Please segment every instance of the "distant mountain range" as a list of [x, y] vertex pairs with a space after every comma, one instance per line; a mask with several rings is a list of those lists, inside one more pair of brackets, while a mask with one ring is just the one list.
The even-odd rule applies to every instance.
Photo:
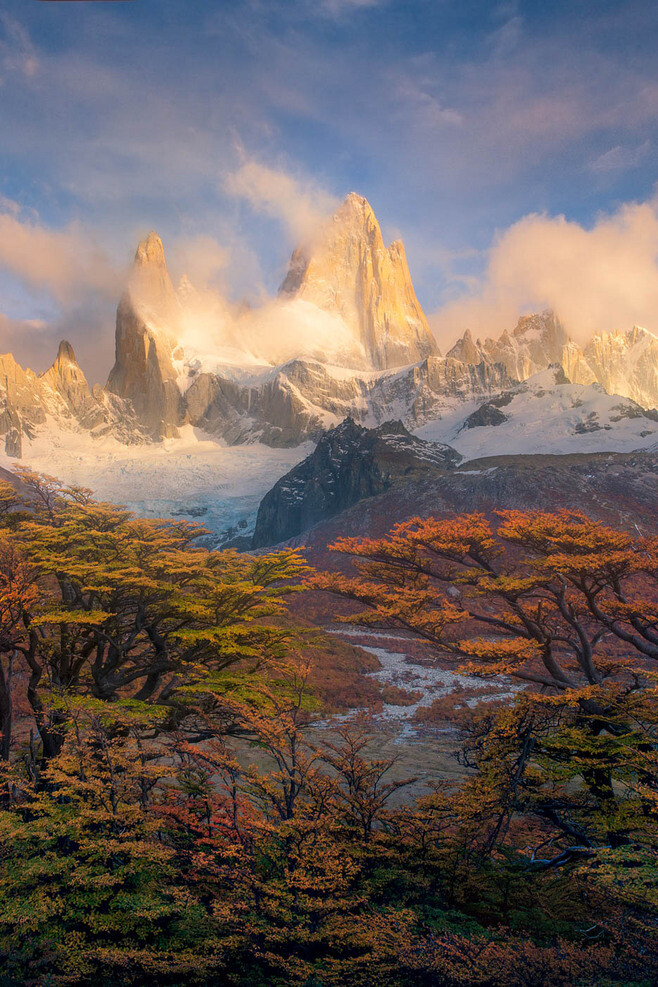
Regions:
[[506, 331], [497, 339], [473, 340], [468, 330], [448, 353], [448, 357], [472, 364], [483, 362], [487, 365], [502, 364], [509, 376], [521, 381], [553, 364], [560, 365], [568, 379], [575, 384], [599, 384], [609, 393], [627, 397], [649, 409], [658, 406], [658, 338], [647, 330], [636, 326], [626, 331], [596, 333], [583, 349], [571, 339], [553, 312], [521, 317], [512, 333]]
[[[229, 445], [259, 442], [276, 447], [293, 447], [332, 428], [348, 416], [370, 428], [396, 418], [414, 432], [436, 422], [450, 423], [486, 407], [507, 417], [500, 395], [518, 395], [517, 384], [552, 366], [560, 367], [566, 379], [581, 388], [572, 400], [571, 424], [545, 406], [545, 431], [554, 446], [568, 424], [569, 436], [596, 436], [596, 449], [616, 448], [620, 441], [647, 445], [651, 435], [641, 436], [624, 424], [658, 404], [658, 338], [642, 328], [595, 335], [584, 348], [570, 339], [556, 316], [549, 312], [521, 318], [515, 328], [496, 339], [474, 340], [469, 331], [442, 357], [417, 299], [401, 241], [385, 246], [376, 216], [365, 199], [351, 193], [314, 239], [295, 250], [278, 298], [259, 310], [217, 308], [184, 278], [177, 290], [170, 280], [161, 239], [153, 232], [139, 244], [128, 284], [117, 308], [116, 359], [105, 386], [90, 388], [69, 344], [62, 343], [52, 368], [40, 375], [21, 368], [10, 353], [0, 357], [0, 431], [7, 456], [21, 458], [29, 441], [45, 431], [80, 431], [92, 440], [109, 436], [124, 444], [158, 443], [189, 425]], [[627, 409], [617, 417], [611, 410], [601, 428], [594, 428], [592, 415], [600, 415], [601, 389], [617, 397], [610, 406]], [[498, 432], [510, 442], [518, 441], [519, 429]], [[519, 418], [519, 401], [509, 407]]]

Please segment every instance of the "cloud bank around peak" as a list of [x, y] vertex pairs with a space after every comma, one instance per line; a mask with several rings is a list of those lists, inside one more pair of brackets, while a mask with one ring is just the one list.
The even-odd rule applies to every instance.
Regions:
[[[103, 248], [97, 235], [74, 222], [60, 228], [49, 227], [32, 211], [26, 212], [14, 201], [0, 196], [0, 281], [3, 291], [3, 302], [0, 314], [0, 338], [3, 352], [12, 352], [18, 362], [39, 372], [45, 369], [54, 357], [58, 341], [65, 337], [73, 343], [76, 353], [93, 380], [104, 380], [111, 359], [113, 312], [125, 281], [127, 265], [117, 264]], [[8, 297], [14, 299], [14, 311], [7, 312]]]
[[589, 228], [560, 216], [533, 214], [526, 216], [498, 235], [489, 252], [485, 274], [468, 293], [447, 303], [432, 315], [430, 321], [440, 343], [448, 346], [468, 328], [476, 336], [498, 336], [502, 330], [512, 328], [520, 314], [550, 308], [556, 312], [573, 338], [583, 343], [597, 330], [626, 329], [638, 324], [658, 333], [658, 200], [658, 196], [646, 202], [624, 204], [615, 213], [602, 216]]
[[317, 183], [309, 179], [299, 178], [285, 170], [272, 168], [252, 158], [248, 158], [224, 179], [226, 190], [231, 194], [248, 202], [252, 209], [279, 221], [284, 225], [295, 242], [305, 240], [313, 236], [321, 224], [338, 206], [339, 200], [326, 191]]

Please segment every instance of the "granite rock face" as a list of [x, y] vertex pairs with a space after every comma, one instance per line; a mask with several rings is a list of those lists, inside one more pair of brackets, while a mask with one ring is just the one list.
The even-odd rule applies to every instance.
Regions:
[[280, 289], [280, 294], [305, 299], [324, 311], [337, 314], [351, 329], [355, 339], [362, 349], [367, 365], [377, 369], [386, 369], [413, 364], [439, 351], [415, 293], [402, 242], [398, 240], [386, 247], [374, 212], [365, 198], [351, 193], [312, 243], [300, 247], [293, 253], [288, 273]]
[[130, 403], [108, 394], [100, 386], [90, 390], [86, 377], [77, 362], [72, 346], [67, 341], [61, 341], [56, 359], [50, 368], [41, 375], [23, 369], [10, 354], [0, 355], [0, 434], [5, 436], [5, 454], [19, 459], [23, 453], [23, 440], [32, 438], [49, 422], [58, 428], [89, 432], [93, 437], [111, 434], [126, 444], [144, 442], [146, 438]]
[[184, 422], [185, 413], [173, 363], [180, 312], [179, 302], [168, 274], [162, 242], [156, 233], [152, 232], [138, 245], [128, 286], [118, 306], [116, 321], [115, 363], [110, 373], [106, 387], [109, 392], [130, 401], [139, 420], [155, 440], [177, 434], [177, 427]]
[[349, 322], [362, 353], [368, 351], [368, 367], [405, 362], [404, 368], [381, 375], [363, 372], [363, 367], [336, 371], [320, 362], [302, 357], [263, 371], [246, 382], [219, 367], [208, 369], [185, 360], [184, 347], [177, 342], [185, 298], [193, 292], [191, 285], [176, 293], [169, 278], [162, 241], [153, 233], [138, 246], [129, 284], [117, 311], [116, 360], [106, 391], [130, 402], [140, 423], [155, 440], [177, 434], [178, 427], [188, 423], [230, 444], [259, 441], [274, 446], [293, 446], [317, 436], [349, 415], [373, 426], [391, 417], [391, 409], [410, 425], [436, 414], [446, 399], [484, 398], [512, 382], [499, 365], [489, 363], [477, 367], [431, 355], [436, 347], [414, 293], [401, 247], [385, 248], [375, 216], [364, 198], [349, 196], [309, 258], [298, 252], [282, 290], [334, 310]]
[[[0, 357], [0, 432], [9, 455], [21, 457], [24, 442], [42, 430], [64, 428], [111, 436], [125, 443], [155, 441], [177, 436], [182, 426], [193, 426], [228, 444], [260, 442], [275, 446], [295, 446], [310, 438], [315, 440], [349, 416], [364, 427], [373, 428], [394, 417], [411, 430], [454, 413], [458, 404], [471, 401], [479, 423], [495, 424], [497, 401], [519, 382], [556, 364], [574, 385], [597, 384], [648, 409], [658, 405], [658, 338], [643, 328], [595, 335], [584, 347], [572, 340], [552, 311], [522, 317], [512, 331], [480, 341], [467, 332], [442, 358], [415, 293], [401, 242], [385, 246], [379, 225], [367, 199], [351, 193], [311, 241], [296, 249], [278, 299], [263, 307], [281, 321], [264, 324], [270, 334], [289, 332], [285, 352], [249, 350], [258, 317], [229, 305], [204, 315], [202, 294], [184, 276], [177, 292], [172, 285], [161, 238], [152, 232], [138, 245], [130, 275], [116, 314], [115, 362], [105, 387], [89, 386], [69, 344], [62, 343], [53, 365], [41, 376], [19, 366], [10, 353]], [[284, 322], [301, 309], [305, 317], [291, 327]], [[329, 343], [316, 326], [331, 327]]]
[[486, 403], [470, 415], [465, 421], [464, 428], [489, 427], [495, 427], [503, 424], [508, 420], [506, 415], [492, 403]]
[[411, 435], [400, 421], [388, 422], [374, 429], [365, 429], [349, 418], [322, 436], [313, 453], [278, 481], [263, 499], [258, 512], [252, 547], [257, 548], [275, 544], [300, 534], [317, 523], [331, 517], [363, 499], [380, 494], [402, 480], [455, 468], [461, 457], [450, 446], [422, 441]]
[[554, 313], [548, 312], [522, 317], [511, 333], [506, 331], [497, 339], [474, 340], [468, 329], [447, 355], [470, 364], [501, 363], [510, 377], [522, 381], [554, 364], [560, 365], [570, 382], [585, 385], [598, 383], [609, 393], [627, 397], [646, 408], [658, 407], [658, 338], [647, 330], [637, 326], [625, 332], [603, 332], [595, 334], [583, 348], [571, 339]]
[[486, 398], [513, 384], [501, 366], [482, 364], [476, 367], [446, 358], [429, 357], [417, 365], [405, 368], [395, 373], [372, 376], [354, 373], [336, 376], [323, 364], [297, 359], [276, 369], [263, 380], [245, 385], [217, 374], [199, 374], [184, 395], [187, 421], [231, 444], [256, 441], [279, 447], [296, 445], [309, 438], [316, 439], [325, 429], [333, 427], [348, 415], [366, 425], [379, 425], [396, 412], [408, 427], [415, 427], [440, 415], [444, 408], [466, 400]]
[[625, 332], [597, 333], [584, 348], [582, 360], [574, 371], [574, 382], [588, 383], [588, 373], [610, 393], [616, 393], [629, 398], [646, 408], [658, 408], [658, 337], [640, 327], [636, 326]]
[[517, 380], [523, 380], [553, 364], [561, 362], [564, 348], [569, 342], [569, 337], [554, 313], [548, 312], [521, 317], [512, 332], [504, 331], [498, 339], [474, 340], [468, 329], [447, 355], [469, 363], [498, 363], [503, 365], [509, 376]]

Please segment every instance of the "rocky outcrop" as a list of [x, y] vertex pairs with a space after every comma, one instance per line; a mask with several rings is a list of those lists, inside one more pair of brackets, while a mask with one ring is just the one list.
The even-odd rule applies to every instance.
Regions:
[[574, 382], [586, 383], [588, 371], [609, 393], [617, 393], [629, 398], [646, 408], [658, 408], [658, 337], [640, 327], [636, 326], [626, 332], [615, 332], [595, 334], [583, 351], [583, 362], [585, 366], [574, 371]]
[[468, 329], [447, 355], [468, 363], [498, 363], [503, 365], [508, 375], [517, 380], [523, 380], [555, 363], [561, 363], [565, 346], [569, 343], [569, 338], [564, 328], [554, 313], [547, 311], [542, 313], [521, 317], [512, 332], [504, 331], [498, 339], [486, 338], [483, 342], [479, 340], [474, 341]]
[[521, 381], [558, 363], [571, 382], [584, 385], [598, 383], [609, 393], [627, 397], [647, 408], [658, 407], [658, 338], [645, 329], [636, 326], [625, 332], [603, 332], [595, 334], [584, 348], [570, 338], [554, 313], [548, 312], [522, 317], [511, 334], [506, 331], [497, 339], [474, 340], [468, 329], [447, 355], [470, 364], [502, 364], [509, 375]]
[[515, 383], [507, 374], [501, 364], [481, 363], [473, 365], [448, 357], [443, 358], [429, 357], [419, 364], [395, 375], [379, 378], [373, 388], [373, 406], [381, 421], [390, 416], [391, 410], [395, 408], [409, 427], [416, 427], [437, 418], [441, 418], [444, 411], [462, 402], [496, 394]]
[[412, 364], [439, 351], [415, 294], [402, 241], [396, 241], [386, 248], [376, 216], [366, 199], [351, 193], [316, 238], [293, 253], [288, 273], [280, 289], [281, 295], [304, 299], [326, 312], [337, 314], [350, 328], [369, 365], [380, 370]]
[[90, 390], [86, 377], [77, 362], [72, 346], [67, 341], [62, 341], [59, 346], [57, 356], [53, 364], [40, 378], [41, 385], [49, 392], [52, 413], [69, 415], [83, 428], [91, 430], [106, 420], [104, 404], [99, 395], [94, 396]]
[[91, 391], [70, 343], [63, 341], [59, 346], [57, 357], [51, 367], [41, 375], [22, 369], [10, 353], [0, 356], [0, 434], [5, 436], [5, 454], [19, 459], [23, 454], [23, 440], [34, 438], [38, 431], [49, 423], [57, 428], [87, 431], [94, 436], [111, 434], [125, 443], [143, 442], [146, 438], [129, 403], [107, 393], [97, 386]]
[[31, 370], [24, 370], [15, 360], [12, 354], [2, 354], [0, 358], [0, 431], [5, 437], [5, 453], [12, 457], [20, 457], [22, 453], [22, 440], [24, 432], [29, 433], [46, 420], [46, 411], [40, 396], [37, 376]]
[[115, 364], [110, 373], [106, 387], [109, 392], [130, 401], [139, 420], [155, 439], [176, 435], [178, 426], [184, 422], [185, 413], [173, 361], [177, 345], [177, 333], [179, 329], [180, 305], [168, 274], [162, 242], [156, 233], [152, 232], [138, 246], [128, 286], [118, 306], [116, 320]]
[[395, 483], [415, 476], [455, 468], [461, 457], [450, 446], [425, 442], [412, 436], [400, 422], [388, 422], [374, 429], [365, 429], [349, 418], [324, 435], [311, 455], [279, 480], [263, 499], [258, 512], [252, 547], [257, 548], [272, 545], [295, 536], [363, 499], [382, 493]]
[[464, 427], [469, 429], [479, 427], [495, 427], [503, 424], [508, 421], [507, 416], [503, 413], [493, 403], [486, 403], [466, 418], [464, 423]]
[[217, 374], [199, 374], [183, 396], [187, 421], [231, 444], [255, 441], [278, 447], [294, 446], [309, 438], [316, 439], [325, 429], [333, 427], [348, 416], [366, 425], [377, 425], [389, 419], [394, 410], [408, 427], [416, 427], [441, 415], [444, 409], [464, 400], [484, 399], [514, 384], [500, 366], [482, 364], [476, 367], [443, 358], [429, 357], [419, 364], [394, 373], [379, 375], [342, 374], [337, 376], [325, 365], [311, 361], [294, 360], [246, 386]]

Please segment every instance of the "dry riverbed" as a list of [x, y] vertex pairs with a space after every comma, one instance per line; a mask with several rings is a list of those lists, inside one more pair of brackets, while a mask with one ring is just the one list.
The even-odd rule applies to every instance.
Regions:
[[[368, 738], [367, 754], [373, 759], [394, 761], [385, 781], [415, 780], [391, 798], [391, 805], [405, 803], [430, 792], [430, 786], [446, 784], [464, 777], [468, 770], [459, 760], [461, 745], [459, 735], [450, 722], [435, 715], [432, 707], [435, 702], [457, 691], [459, 703], [471, 708], [486, 702], [510, 700], [521, 687], [502, 676], [486, 680], [461, 673], [443, 663], [439, 663], [426, 646], [401, 633], [366, 632], [360, 628], [338, 625], [324, 628], [331, 634], [367, 652], [376, 659], [379, 667], [363, 675], [377, 682], [382, 701], [375, 706], [356, 707], [333, 714], [313, 722], [306, 730], [309, 744], [321, 750], [325, 743], [340, 743], [340, 731], [365, 734]], [[273, 769], [274, 765], [263, 751], [245, 741], [237, 744], [238, 759], [244, 764], [255, 763], [263, 769]]]

